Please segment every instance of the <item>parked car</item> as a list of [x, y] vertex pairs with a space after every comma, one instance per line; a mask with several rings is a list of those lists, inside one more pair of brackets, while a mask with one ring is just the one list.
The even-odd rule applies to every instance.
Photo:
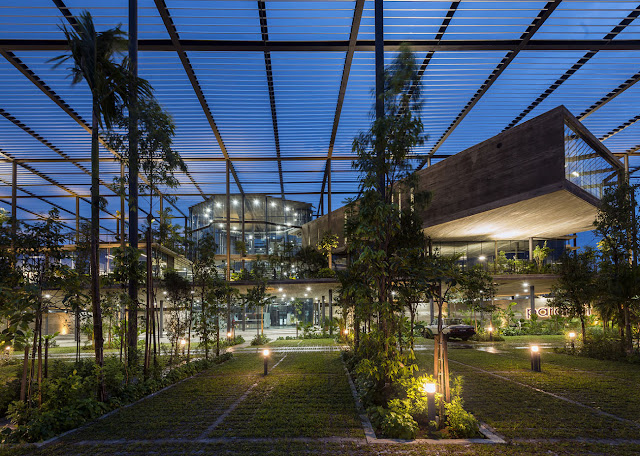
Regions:
[[[463, 324], [461, 319], [453, 319], [443, 319], [442, 326], [442, 332], [450, 338], [460, 339], [465, 341], [477, 333], [472, 325]], [[415, 329], [422, 333], [423, 337], [428, 338], [433, 338], [438, 332], [437, 320], [434, 324], [427, 325], [419, 324], [415, 326]]]

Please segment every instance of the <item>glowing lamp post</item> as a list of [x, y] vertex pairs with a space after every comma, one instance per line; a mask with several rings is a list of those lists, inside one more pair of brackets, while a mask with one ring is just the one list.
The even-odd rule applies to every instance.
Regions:
[[184, 355], [185, 349], [187, 343], [186, 339], [182, 338], [180, 341], [180, 345], [182, 350], [182, 355]]
[[232, 332], [227, 332], [227, 339], [230, 341], [232, 338]]
[[574, 351], [575, 349], [575, 339], [576, 335], [575, 332], [570, 332], [568, 335], [570, 339], [571, 346], [571, 350]]
[[541, 361], [539, 347], [535, 345], [534, 345], [530, 347], [531, 353], [531, 370], [535, 372], [541, 372]]
[[262, 353], [263, 354], [264, 362], [264, 375], [266, 376], [268, 373], [268, 360], [270, 353], [271, 352], [267, 349], [264, 349]]
[[490, 325], [487, 330], [488, 330], [489, 334], [489, 341], [493, 341], [493, 327]]
[[428, 419], [429, 423], [436, 420], [436, 408], [435, 403], [436, 383], [425, 383], [423, 387], [424, 390], [427, 395], [427, 407]]

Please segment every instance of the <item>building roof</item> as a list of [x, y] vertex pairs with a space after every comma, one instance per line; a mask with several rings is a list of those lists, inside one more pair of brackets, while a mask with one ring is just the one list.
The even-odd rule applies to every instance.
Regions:
[[[231, 160], [231, 192], [267, 193], [313, 204], [317, 209], [327, 192], [328, 161], [331, 157], [332, 207], [340, 207], [344, 198], [358, 194], [357, 174], [351, 169], [353, 137], [369, 126], [374, 82], [373, 1], [266, 1], [140, 0], [139, 4], [140, 74], [153, 84], [159, 101], [172, 113], [177, 125], [176, 147], [188, 163], [188, 172], [179, 174], [180, 188], [164, 190], [179, 197], [176, 203], [164, 202], [178, 217], [188, 213], [188, 207], [226, 189], [225, 159]], [[428, 138], [417, 153], [430, 155], [434, 163], [562, 104], [615, 154], [629, 154], [632, 170], [640, 165], [640, 127], [637, 102], [640, 91], [640, 8], [636, 1], [529, 1], [521, 0], [403, 1], [385, 0], [385, 59], [390, 63], [400, 42], [410, 40], [421, 64], [425, 104], [422, 116]], [[29, 2], [2, 2], [0, 15], [0, 207], [10, 210], [12, 167], [16, 162], [19, 218], [30, 221], [57, 205], [68, 228], [74, 229], [77, 196], [81, 217], [89, 218], [90, 97], [85, 83], [72, 87], [64, 67], [53, 69], [49, 59], [65, 51], [60, 24], [71, 24], [83, 8], [91, 11], [99, 30], [121, 24], [127, 30], [128, 0], [36, 0]], [[108, 186], [121, 172], [111, 152], [101, 147], [101, 191], [110, 203], [102, 215], [103, 234], [115, 232], [115, 211], [120, 209], [119, 199]]]

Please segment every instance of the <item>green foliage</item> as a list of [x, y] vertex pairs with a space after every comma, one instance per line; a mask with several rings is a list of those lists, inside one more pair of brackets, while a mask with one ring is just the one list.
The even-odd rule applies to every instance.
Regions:
[[446, 418], [448, 434], [453, 438], [471, 438], [480, 436], [478, 420], [463, 408], [463, 399], [459, 397], [454, 397], [450, 403], [445, 403]]
[[411, 439], [415, 438], [418, 429], [418, 425], [401, 401], [397, 400], [390, 401], [389, 409], [380, 406], [374, 407], [370, 407], [367, 411], [371, 418], [372, 424], [382, 432], [385, 437], [403, 439]]
[[250, 344], [253, 346], [258, 346], [266, 344], [271, 340], [265, 336], [263, 335], [265, 334], [257, 334], [252, 340]]
[[57, 361], [52, 367], [50, 379], [46, 380], [43, 392], [43, 404], [41, 408], [31, 407], [19, 400], [10, 404], [7, 416], [11, 419], [14, 429], [6, 428], [0, 436], [0, 443], [36, 442], [50, 438], [60, 433], [76, 427], [126, 403], [131, 402], [232, 358], [232, 353], [226, 353], [212, 360], [199, 360], [185, 364], [169, 371], [162, 377], [158, 379], [151, 378], [137, 383], [125, 383], [126, 367], [114, 357], [106, 357], [103, 372], [109, 397], [106, 403], [90, 398], [98, 385], [98, 369], [92, 360], [83, 360], [75, 366]]
[[537, 244], [533, 252], [533, 259], [535, 260], [538, 272], [542, 271], [542, 268], [544, 261], [553, 250], [547, 246], [547, 242], [545, 239], [543, 247]]

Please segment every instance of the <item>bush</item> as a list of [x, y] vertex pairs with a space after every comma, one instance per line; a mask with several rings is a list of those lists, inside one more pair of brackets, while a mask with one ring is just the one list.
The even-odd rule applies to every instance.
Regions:
[[463, 402], [461, 397], [454, 397], [450, 403], [445, 403], [447, 430], [449, 435], [453, 438], [471, 438], [479, 436], [479, 426], [475, 417], [463, 409]]
[[383, 435], [390, 438], [407, 439], [414, 439], [418, 429], [418, 425], [406, 408], [402, 402], [398, 400], [390, 401], [388, 409], [380, 406], [376, 407], [370, 407], [368, 410], [372, 420], [372, 424], [381, 431]]
[[263, 345], [268, 343], [271, 340], [262, 334], [259, 335], [256, 335], [252, 341], [251, 341], [250, 345], [255, 346]]
[[105, 367], [103, 371], [109, 397], [107, 402], [100, 402], [92, 398], [96, 391], [98, 370], [92, 360], [81, 360], [75, 367], [59, 362], [54, 364], [51, 371], [52, 377], [43, 381], [43, 408], [29, 407], [25, 402], [15, 401], [8, 405], [8, 415], [15, 427], [15, 429], [5, 428], [0, 436], [0, 443], [34, 442], [48, 439], [82, 424], [124, 404], [131, 402], [232, 358], [232, 353], [226, 353], [211, 360], [202, 359], [187, 363], [168, 372], [164, 377], [152, 378], [134, 383], [124, 383], [124, 366], [114, 357], [105, 357]]

